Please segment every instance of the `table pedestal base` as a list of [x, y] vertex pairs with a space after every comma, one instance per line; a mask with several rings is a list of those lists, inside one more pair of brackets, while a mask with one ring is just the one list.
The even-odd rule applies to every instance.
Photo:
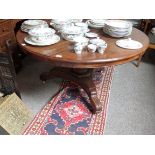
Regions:
[[97, 92], [96, 89], [94, 82], [93, 84], [92, 75], [93, 69], [77, 69], [61, 68], [57, 68], [57, 67], [53, 69], [50, 72], [42, 73], [40, 77], [41, 80], [44, 81], [48, 80], [54, 77], [58, 77], [71, 81], [80, 86], [84, 89], [88, 96], [89, 97], [92, 108], [92, 112], [95, 113], [101, 111], [102, 107], [102, 106], [97, 96]]

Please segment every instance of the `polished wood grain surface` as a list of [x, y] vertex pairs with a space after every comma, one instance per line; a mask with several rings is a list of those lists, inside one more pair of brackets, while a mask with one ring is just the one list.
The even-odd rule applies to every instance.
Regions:
[[23, 31], [18, 31], [16, 36], [18, 44], [26, 51], [31, 54], [41, 59], [51, 61], [54, 65], [58, 66], [76, 68], [99, 68], [106, 65], [115, 65], [125, 63], [133, 60], [138, 58], [139, 56], [143, 54], [148, 47], [149, 43], [149, 39], [144, 33], [139, 30], [135, 28], [133, 28], [133, 32], [132, 33], [129, 37], [142, 43], [143, 44], [143, 48], [136, 50], [130, 50], [121, 48], [115, 45], [116, 40], [118, 40], [118, 38], [113, 38], [103, 33], [102, 30], [91, 30], [98, 33], [100, 37], [101, 38], [107, 42], [108, 46], [104, 54], [96, 53], [90, 53], [86, 50], [83, 51], [81, 55], [78, 55], [74, 53], [73, 47], [73, 43], [70, 42], [62, 39], [59, 43], [52, 45], [43, 47], [39, 47], [26, 44], [26, 47], [21, 44], [25, 44], [24, 39], [27, 35], [28, 34], [21, 32]]

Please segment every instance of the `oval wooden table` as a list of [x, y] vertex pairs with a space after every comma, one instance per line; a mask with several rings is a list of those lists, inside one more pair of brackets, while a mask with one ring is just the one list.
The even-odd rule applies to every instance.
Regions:
[[135, 60], [139, 59], [139, 62], [146, 49], [147, 49], [149, 44], [149, 40], [147, 36], [142, 32], [139, 30], [135, 28], [134, 27], [132, 33], [129, 37], [142, 43], [143, 45], [142, 49], [132, 50], [124, 49], [119, 47], [115, 45], [116, 40], [118, 40], [118, 38], [113, 38], [103, 33], [102, 30], [97, 30], [93, 29], [91, 30], [99, 34], [99, 37], [107, 42], [108, 46], [104, 54], [96, 53], [90, 53], [86, 50], [83, 51], [81, 55], [78, 55], [74, 53], [73, 47], [73, 43], [70, 42], [65, 40], [62, 40], [56, 44], [48, 46], [43, 47], [39, 47], [26, 44], [23, 39], [28, 35], [19, 30], [17, 33], [16, 38], [19, 45], [25, 52], [34, 56], [42, 60], [50, 61], [56, 67], [49, 72], [48, 73], [44, 73], [40, 76], [41, 80], [45, 81], [51, 78], [56, 77], [60, 77], [71, 81], [79, 85], [85, 90], [89, 97], [92, 107], [92, 112], [96, 113], [100, 111], [102, 106], [98, 98], [97, 99], [97, 94], [96, 89], [91, 77], [93, 69], [96, 68], [101, 68], [105, 66], [122, 64]]

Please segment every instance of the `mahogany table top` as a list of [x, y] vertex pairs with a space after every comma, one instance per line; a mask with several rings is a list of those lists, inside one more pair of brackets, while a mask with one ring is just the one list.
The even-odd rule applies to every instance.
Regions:
[[116, 65], [126, 63], [128, 62], [139, 58], [139, 56], [143, 55], [146, 49], [148, 48], [149, 44], [149, 39], [146, 34], [135, 28], [134, 27], [132, 33], [129, 37], [142, 43], [143, 45], [144, 46], [140, 49], [134, 50], [125, 49], [118, 47], [115, 43], [118, 38], [113, 38], [105, 34], [104, 34], [102, 30], [97, 30], [93, 29], [91, 30], [97, 33], [98, 33], [99, 37], [107, 42], [108, 46], [104, 54], [97, 53], [91, 53], [86, 50], [83, 51], [81, 55], [78, 55], [74, 53], [73, 47], [73, 43], [70, 42], [65, 40], [61, 40], [61, 41], [53, 45], [43, 47], [39, 47], [26, 44], [23, 39], [29, 34], [22, 32], [20, 29], [17, 33], [16, 38], [19, 45], [25, 52], [43, 60], [51, 61], [49, 62], [53, 63], [53, 65], [62, 67], [77, 68], [100, 68], [104, 66], [111, 65]]

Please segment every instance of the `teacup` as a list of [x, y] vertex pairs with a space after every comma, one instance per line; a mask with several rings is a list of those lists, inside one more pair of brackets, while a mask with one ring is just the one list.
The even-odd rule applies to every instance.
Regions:
[[75, 41], [75, 44], [80, 44], [84, 46], [84, 47], [88, 45], [89, 39], [85, 37], [81, 36], [77, 36], [79, 37], [75, 37], [73, 40], [74, 43]]
[[74, 46], [74, 50], [76, 54], [81, 54], [83, 49], [83, 46], [81, 44], [77, 44]]
[[86, 47], [88, 47], [88, 51], [92, 53], [96, 52], [97, 46], [93, 44], [90, 44]]
[[107, 44], [99, 44], [97, 48], [97, 51], [102, 54], [103, 54], [106, 48], [107, 48]]

